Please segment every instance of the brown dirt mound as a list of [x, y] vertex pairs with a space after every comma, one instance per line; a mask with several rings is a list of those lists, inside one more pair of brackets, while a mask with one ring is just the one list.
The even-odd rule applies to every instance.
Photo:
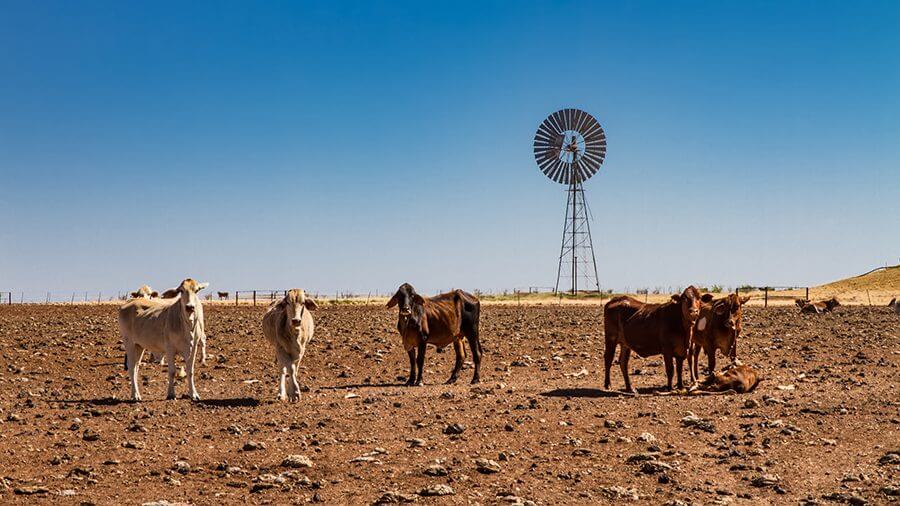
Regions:
[[832, 282], [818, 287], [822, 289], [837, 292], [841, 292], [865, 290], [894, 291], [900, 291], [900, 265], [896, 265], [877, 269], [864, 274]]

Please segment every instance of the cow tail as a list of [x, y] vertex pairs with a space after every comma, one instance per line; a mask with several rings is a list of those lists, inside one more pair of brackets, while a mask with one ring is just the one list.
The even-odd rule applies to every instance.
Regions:
[[128, 369], [128, 360], [127, 351], [124, 355], [124, 367], [127, 372]]

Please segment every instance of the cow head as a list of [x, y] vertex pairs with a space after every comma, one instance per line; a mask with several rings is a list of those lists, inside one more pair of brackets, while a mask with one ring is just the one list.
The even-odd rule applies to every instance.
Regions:
[[736, 294], [732, 294], [714, 303], [713, 308], [714, 313], [719, 316], [725, 328], [739, 332], [741, 323], [741, 307], [749, 300], [750, 296], [741, 297]]
[[672, 295], [671, 299], [680, 305], [684, 321], [692, 326], [699, 317], [702, 299], [700, 292], [697, 288], [692, 285], [683, 290], [682, 294]]
[[307, 310], [313, 311], [319, 308], [312, 298], [307, 297], [305, 291], [301, 289], [291, 289], [283, 299], [277, 305], [285, 311], [286, 319], [292, 328], [299, 329], [302, 323], [303, 314]]
[[[185, 311], [190, 319], [193, 320], [197, 308], [201, 306], [200, 298], [197, 295], [197, 293], [208, 286], [208, 283], [200, 283], [190, 278], [186, 278], [179, 286], [172, 295], [176, 295], [180, 297], [180, 301], [183, 305]], [[174, 291], [170, 290], [163, 294], [167, 294]]]
[[136, 299], [141, 298], [148, 299], [155, 298], [159, 297], [159, 293], [151, 288], [147, 285], [143, 285], [136, 291], [130, 293], [131, 297]]
[[837, 298], [833, 296], [829, 299], [825, 301], [824, 302], [829, 311], [833, 310], [836, 307], [842, 306], [841, 305]]
[[888, 307], [892, 308], [898, 306], [898, 303], [896, 298], [894, 298], [889, 302]]
[[399, 306], [399, 313], [398, 328], [401, 332], [407, 328], [413, 327], [426, 334], [428, 333], [427, 322], [427, 317], [425, 319], [424, 298], [417, 293], [412, 285], [405, 283], [399, 287], [397, 291], [387, 304], [387, 308], [391, 308], [395, 306]]
[[802, 308], [811, 301], [805, 299], [801, 299], [799, 298], [794, 300], [797, 307]]

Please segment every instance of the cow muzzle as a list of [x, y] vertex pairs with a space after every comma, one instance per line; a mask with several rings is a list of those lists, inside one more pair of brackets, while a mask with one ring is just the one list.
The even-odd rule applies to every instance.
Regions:
[[186, 312], [190, 314], [193, 314], [195, 310], [195, 306], [193, 305], [186, 305], [185, 308]]
[[298, 327], [301, 325], [302, 319], [300, 318], [295, 318], [291, 319], [292, 324], [296, 327]]

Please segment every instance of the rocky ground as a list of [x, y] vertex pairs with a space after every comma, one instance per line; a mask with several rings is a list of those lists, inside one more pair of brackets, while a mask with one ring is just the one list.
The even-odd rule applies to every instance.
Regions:
[[[134, 504], [156, 501], [196, 503], [296, 503], [369, 504], [377, 502], [545, 504], [632, 501], [660, 504], [884, 504], [900, 500], [900, 318], [883, 308], [843, 307], [836, 314], [800, 316], [794, 308], [747, 308], [738, 356], [767, 375], [759, 390], [747, 395], [695, 397], [658, 396], [652, 390], [665, 382], [660, 358], [633, 360], [633, 382], [644, 394], [633, 398], [602, 390], [602, 310], [596, 306], [486, 306], [481, 320], [485, 357], [482, 385], [469, 386], [469, 367], [457, 385], [443, 386], [453, 364], [452, 351], [428, 354], [425, 387], [403, 387], [408, 363], [394, 329], [395, 314], [379, 307], [328, 307], [316, 312], [317, 332], [302, 366], [303, 399], [294, 405], [276, 401], [276, 368], [259, 326], [264, 308], [213, 306], [206, 308], [210, 361], [197, 375], [203, 402], [165, 401], [165, 369], [155, 364], [141, 369], [144, 403], [130, 403], [114, 306], [65, 306], [17, 305], [0, 307], [0, 496], [1, 503]], [[623, 385], [616, 366], [612, 381]]]

